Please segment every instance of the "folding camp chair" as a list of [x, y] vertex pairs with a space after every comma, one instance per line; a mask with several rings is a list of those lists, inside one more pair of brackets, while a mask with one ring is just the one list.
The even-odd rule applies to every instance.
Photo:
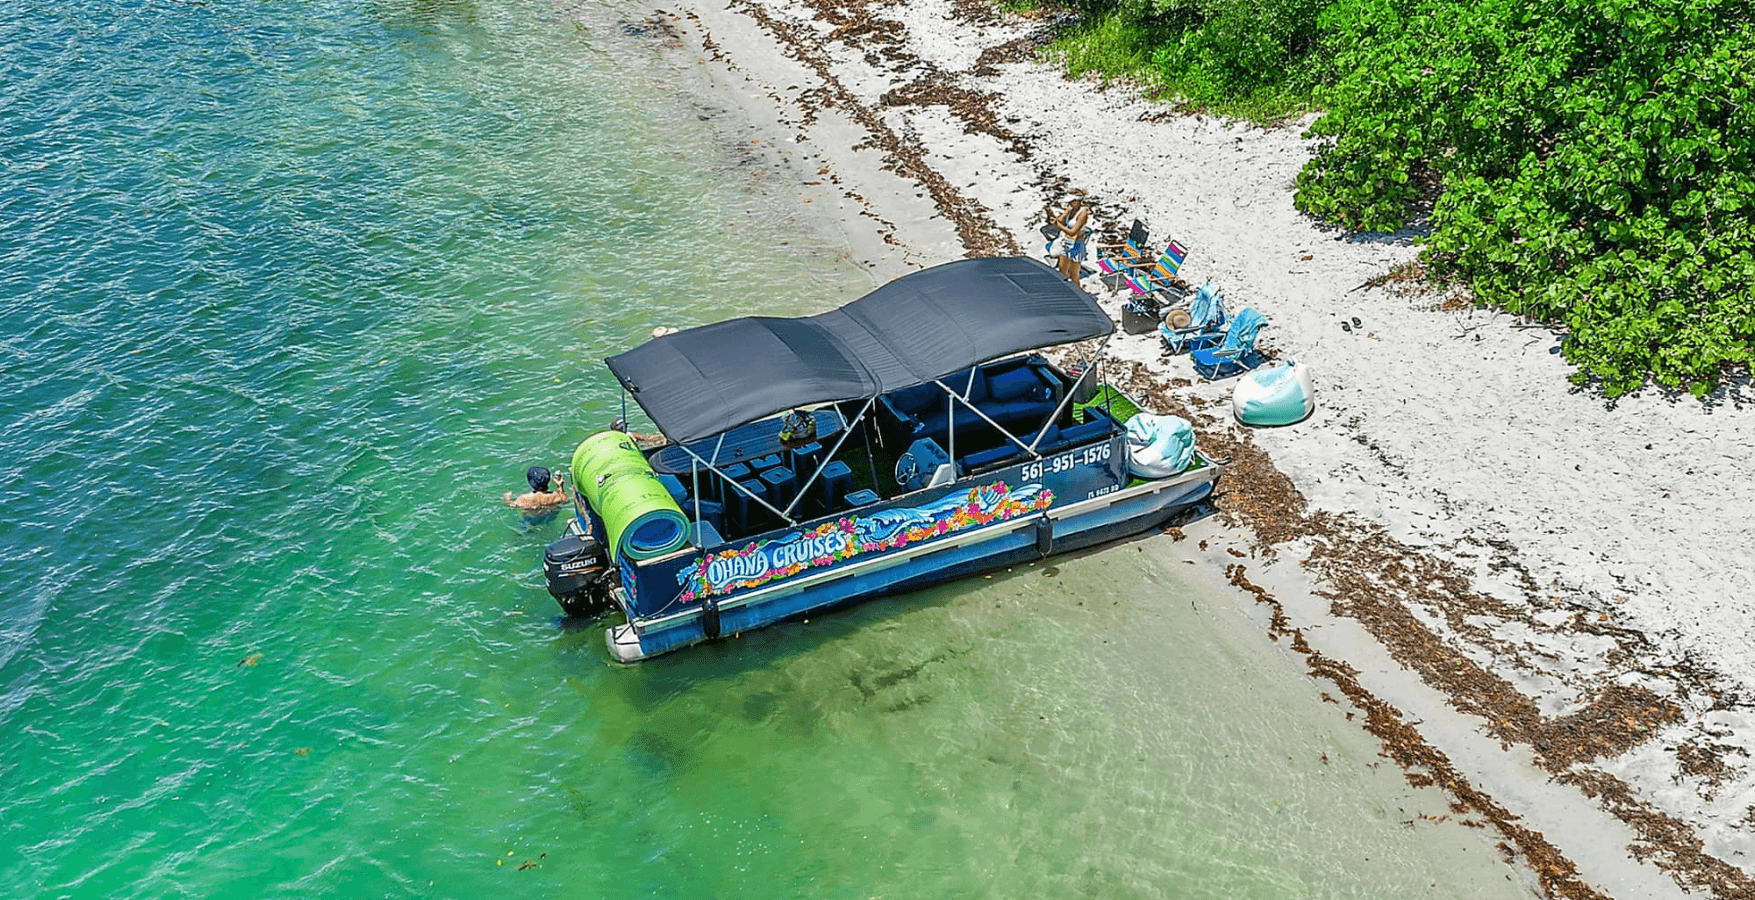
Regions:
[[1188, 323], [1176, 326], [1168, 320], [1158, 327], [1168, 353], [1176, 353], [1214, 346], [1223, 340], [1227, 317], [1223, 301], [1217, 288], [1211, 282], [1207, 282], [1196, 292], [1187, 312], [1189, 318]]
[[1254, 351], [1259, 328], [1266, 326], [1265, 318], [1253, 308], [1246, 308], [1239, 312], [1225, 331], [1224, 340], [1216, 347], [1191, 350], [1191, 357], [1196, 372], [1209, 381], [1240, 374], [1259, 366], [1263, 359]]

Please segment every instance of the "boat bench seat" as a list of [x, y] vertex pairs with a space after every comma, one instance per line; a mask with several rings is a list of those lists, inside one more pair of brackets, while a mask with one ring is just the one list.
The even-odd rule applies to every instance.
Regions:
[[[1071, 447], [1086, 444], [1115, 432], [1116, 426], [1104, 419], [1096, 419], [1083, 424], [1064, 429], [1052, 425], [1037, 448], [1045, 456]], [[998, 447], [966, 455], [961, 461], [961, 472], [972, 473], [1022, 461], [1026, 455], [1022, 449], [1009, 441]]]
[[[1059, 379], [1045, 367], [1028, 360], [1010, 366], [975, 370], [972, 385], [969, 369], [943, 377], [943, 383], [960, 392], [968, 389], [970, 401], [1008, 431], [1027, 430], [1033, 432], [1054, 412], [1064, 391]], [[879, 398], [877, 412], [880, 429], [895, 446], [906, 446], [922, 438], [931, 438], [943, 445], [950, 444], [952, 415], [949, 408], [952, 402], [937, 384], [928, 384], [897, 391]], [[958, 402], [954, 417], [957, 441], [987, 440], [998, 436], [992, 426]]]
[[1100, 421], [1113, 424], [1114, 430], [1121, 430], [1125, 428], [1125, 424], [1107, 409], [1101, 406], [1091, 405], [1082, 408], [1082, 416], [1087, 424], [1094, 421]]

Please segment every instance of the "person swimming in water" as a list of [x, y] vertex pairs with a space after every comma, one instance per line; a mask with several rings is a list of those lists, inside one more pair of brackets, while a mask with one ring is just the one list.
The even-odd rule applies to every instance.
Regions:
[[531, 488], [529, 492], [515, 496], [510, 490], [503, 495], [507, 506], [520, 510], [527, 520], [535, 524], [539, 519], [545, 521], [553, 516], [560, 506], [569, 499], [562, 477], [541, 466], [531, 466], [527, 471], [527, 480]]

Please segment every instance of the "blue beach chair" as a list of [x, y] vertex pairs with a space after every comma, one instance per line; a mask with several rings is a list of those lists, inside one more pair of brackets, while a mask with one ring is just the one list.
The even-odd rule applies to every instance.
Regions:
[[1195, 349], [1190, 352], [1195, 371], [1209, 381], [1241, 374], [1258, 366], [1262, 361], [1254, 349], [1258, 332], [1266, 323], [1260, 313], [1251, 308], [1246, 308], [1237, 314], [1225, 332], [1223, 341], [1216, 347]]
[[1181, 328], [1174, 328], [1167, 322], [1159, 326], [1159, 332], [1168, 352], [1176, 353], [1214, 346], [1222, 341], [1227, 320], [1224, 304], [1216, 286], [1207, 281], [1196, 293], [1188, 311], [1191, 321]]

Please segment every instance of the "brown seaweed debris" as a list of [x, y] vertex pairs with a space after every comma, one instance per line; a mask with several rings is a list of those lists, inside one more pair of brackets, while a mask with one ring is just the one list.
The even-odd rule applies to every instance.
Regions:
[[1713, 743], [1691, 743], [1683, 744], [1677, 748], [1678, 774], [1673, 781], [1680, 783], [1683, 775], [1697, 779], [1702, 783], [1701, 797], [1710, 801], [1726, 780], [1735, 774], [1738, 768], [1727, 763], [1725, 757], [1733, 752], [1746, 758], [1750, 755], [1747, 750], [1739, 746]]
[[1461, 814], [1474, 813], [1490, 823], [1508, 839], [1536, 875], [1546, 896], [1568, 900], [1609, 900], [1579, 877], [1575, 865], [1538, 832], [1518, 824], [1519, 818], [1473, 787], [1441, 751], [1427, 743], [1418, 730], [1404, 721], [1399, 711], [1366, 690], [1357, 680], [1357, 670], [1340, 661], [1330, 659], [1309, 646], [1301, 630], [1288, 625], [1282, 605], [1264, 589], [1246, 579], [1247, 567], [1240, 563], [1226, 566], [1227, 580], [1270, 608], [1269, 636], [1276, 640], [1289, 636], [1292, 648], [1303, 655], [1311, 675], [1334, 684], [1365, 717], [1364, 728], [1380, 740], [1386, 754], [1403, 769], [1409, 783], [1416, 787], [1440, 786], [1452, 797], [1451, 812]]
[[1728, 900], [1750, 900], [1755, 897], [1755, 887], [1747, 873], [1704, 852], [1703, 842], [1685, 822], [1655, 810], [1637, 800], [1626, 783], [1607, 773], [1594, 770], [1577, 770], [1561, 774], [1556, 780], [1575, 786], [1633, 827], [1639, 838], [1629, 849], [1637, 860], [1651, 861], [1689, 891], [1706, 890], [1716, 897]]
[[[1008, 231], [998, 225], [985, 205], [963, 195], [930, 165], [922, 148], [915, 141], [902, 139], [876, 112], [858, 100], [835, 76], [830, 59], [820, 50], [821, 36], [779, 19], [762, 6], [749, 0], [733, 0], [731, 8], [744, 13], [767, 29], [795, 59], [811, 68], [823, 83], [817, 102], [839, 109], [865, 129], [868, 137], [858, 146], [875, 148], [884, 154], [886, 168], [921, 185], [940, 212], [953, 225], [968, 256], [1021, 255], [1023, 251]], [[848, 36], [857, 36], [883, 45], [894, 54], [902, 54], [895, 30], [867, 22], [872, 17], [863, 3], [839, 7], [824, 0], [809, 3], [819, 17]]]
[[[1533, 748], [1537, 763], [1564, 782], [1576, 785], [1633, 828], [1639, 839], [1627, 849], [1638, 859], [1651, 859], [1685, 889], [1708, 888], [1719, 898], [1755, 898], [1755, 878], [1707, 854], [1687, 823], [1650, 808], [1614, 777], [1584, 767], [1593, 760], [1618, 755], [1650, 739], [1681, 716], [1679, 706], [1643, 687], [1606, 681], [1570, 714], [1549, 718], [1529, 698], [1423, 622], [1414, 612], [1417, 607], [1439, 616], [1451, 631], [1498, 664], [1524, 666], [1516, 651], [1469, 618], [1483, 613], [1545, 629], [1532, 612], [1555, 607], [1535, 591], [1535, 580], [1512, 559], [1513, 548], [1498, 545], [1494, 567], [1511, 570], [1525, 587], [1527, 609], [1472, 591], [1468, 574], [1456, 565], [1398, 542], [1381, 528], [1308, 508], [1305, 498], [1247, 433], [1196, 409], [1164, 377], [1135, 362], [1111, 362], [1110, 380], [1154, 409], [1183, 416], [1195, 424], [1203, 451], [1231, 459], [1214, 506], [1230, 523], [1251, 529], [1261, 552], [1306, 537], [1312, 552], [1303, 564], [1316, 575], [1333, 614], [1361, 622], [1395, 659], [1445, 695], [1452, 707], [1483, 719], [1489, 734]], [[1578, 880], [1570, 865], [1538, 834], [1513, 823], [1508, 813], [1468, 786], [1445, 761], [1434, 780], [1494, 822], [1532, 862], [1550, 897], [1599, 896]], [[1651, 654], [1643, 634], [1575, 613], [1564, 627], [1614, 640], [1604, 660], [1618, 666]], [[1273, 607], [1270, 635], [1292, 635], [1294, 648], [1306, 653], [1312, 668], [1351, 678], [1350, 669], [1312, 653], [1272, 598], [1243, 578], [1241, 564], [1232, 564], [1233, 581]], [[1645, 673], [1666, 676], [1683, 690], [1711, 692], [1714, 675], [1677, 665]], [[1382, 739], [1410, 747], [1420, 736], [1388, 711], [1367, 726]], [[1363, 693], [1354, 700], [1370, 713], [1374, 699]], [[1357, 683], [1336, 681], [1351, 697]], [[1429, 759], [1425, 750], [1397, 761]]]
[[1035, 58], [1046, 42], [1034, 36], [1027, 36], [984, 49], [978, 57], [975, 67], [971, 70], [971, 74], [981, 77], [995, 77], [999, 74], [995, 66], [1029, 61]]
[[1029, 159], [1031, 148], [1023, 139], [999, 122], [990, 105], [996, 94], [974, 91], [960, 85], [948, 74], [935, 70], [911, 83], [885, 93], [879, 100], [883, 106], [945, 106], [964, 122], [965, 133], [983, 133], [999, 139], [1020, 159]]
[[[803, 0], [819, 20], [831, 26], [830, 36], [850, 47], [864, 48], [867, 61], [875, 67], [888, 59], [892, 71], [916, 73], [914, 83], [888, 92], [879, 102], [886, 106], [944, 106], [963, 123], [965, 133], [989, 135], [1024, 163], [1034, 158], [1031, 143], [1008, 127], [1022, 120], [1008, 116], [1003, 123], [993, 109], [994, 94], [975, 90], [959, 83], [961, 76], [948, 73], [908, 52], [902, 23], [877, 17], [871, 7], [895, 4], [895, 0]], [[933, 172], [922, 176], [913, 165], [890, 165], [893, 170], [922, 184], [931, 194], [942, 215], [955, 224], [968, 256], [1017, 255], [1023, 251], [1009, 232], [996, 226], [984, 206], [959, 194]], [[983, 51], [967, 75], [990, 77], [997, 74], [994, 64], [1027, 59], [1046, 39], [1040, 35], [1022, 38]], [[889, 130], [867, 113], [856, 113], [847, 106], [853, 101], [829, 75], [827, 68], [795, 52], [794, 57], [812, 66], [837, 91], [831, 104], [849, 111], [874, 137], [861, 146], [875, 146], [896, 156], [898, 140], [878, 134]], [[1034, 166], [1034, 186], [1050, 198], [1070, 193], [1065, 178], [1045, 167]], [[978, 22], [979, 18], [961, 7], [957, 9], [965, 21]], [[814, 110], [806, 109], [806, 122], [814, 118]], [[919, 155], [919, 147], [910, 147], [912, 155]]]
[[982, 24], [997, 21], [999, 17], [993, 4], [984, 0], [952, 0], [953, 9], [958, 19], [971, 24]]

